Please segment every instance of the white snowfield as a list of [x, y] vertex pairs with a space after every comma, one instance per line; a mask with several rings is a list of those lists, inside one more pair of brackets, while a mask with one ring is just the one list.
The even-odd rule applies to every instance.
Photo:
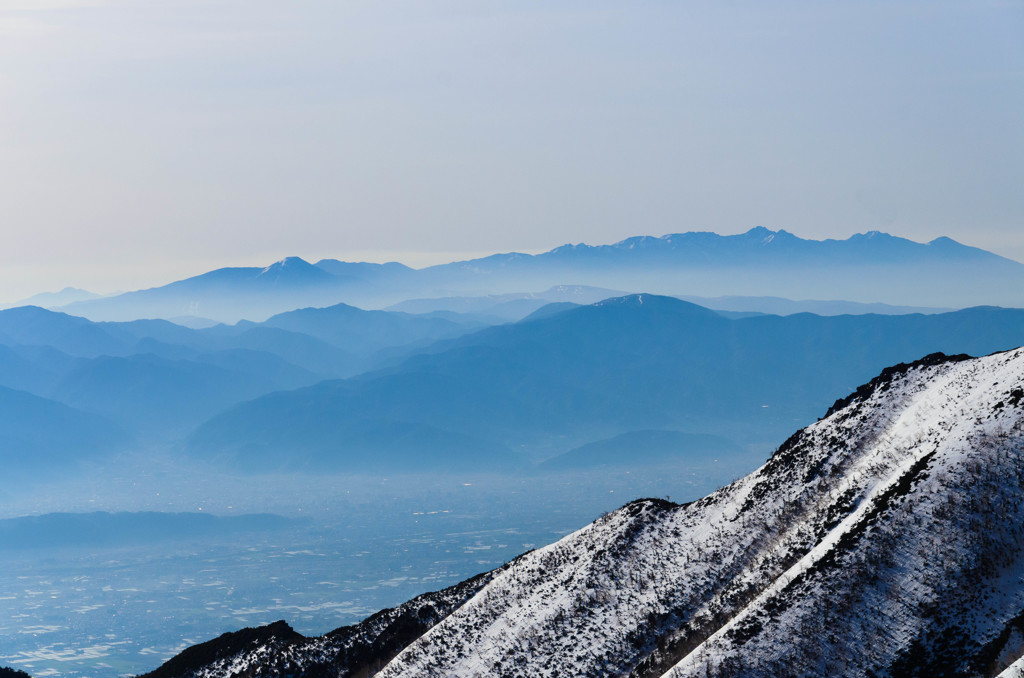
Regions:
[[1024, 657], [1016, 661], [999, 674], [998, 678], [1020, 678], [1024, 677]]
[[637, 676], [880, 676], [943, 669], [950, 675], [1019, 676], [1024, 635], [1024, 348], [978, 359], [926, 363], [880, 378], [850, 403], [791, 438], [761, 469], [697, 502], [679, 507], [655, 500], [635, 502], [548, 546], [520, 557], [388, 663], [377, 675], [389, 677], [458, 676]]

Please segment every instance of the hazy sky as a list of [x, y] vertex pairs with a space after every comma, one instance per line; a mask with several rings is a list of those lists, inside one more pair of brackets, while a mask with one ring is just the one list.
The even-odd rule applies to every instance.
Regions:
[[0, 0], [0, 301], [70, 285], [105, 291], [160, 284], [222, 265], [263, 265], [286, 255], [381, 260], [392, 258], [419, 265], [497, 251], [540, 251], [567, 242], [609, 243], [632, 235], [701, 230], [737, 233], [759, 224], [818, 239], [877, 229], [924, 241], [944, 235], [1024, 261], [1024, 2], [694, 2], [514, 1]]

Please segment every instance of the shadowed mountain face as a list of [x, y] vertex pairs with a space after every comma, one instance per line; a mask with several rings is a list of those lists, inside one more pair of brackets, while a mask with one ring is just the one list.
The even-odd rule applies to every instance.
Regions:
[[[65, 310], [97, 320], [126, 320], [144, 317], [170, 318], [193, 315], [231, 323], [243, 318], [259, 320], [293, 308], [332, 305], [343, 301], [365, 307], [380, 307], [412, 299], [422, 300], [437, 297], [497, 295], [566, 285], [706, 296], [767, 295], [799, 299], [832, 299], [920, 306], [959, 307], [987, 304], [1024, 307], [1024, 265], [943, 237], [924, 244], [877, 232], [856, 235], [846, 240], [807, 241], [786, 232], [757, 227], [741, 235], [721, 236], [711, 233], [688, 233], [630, 238], [611, 245], [566, 245], [538, 255], [510, 253], [416, 270], [397, 264], [369, 264], [323, 260], [314, 265], [292, 256], [265, 268], [225, 268], [152, 289], [72, 303]], [[507, 300], [513, 306], [495, 309], [497, 316], [522, 315], [522, 300]]]
[[887, 369], [831, 408], [825, 417], [791, 436], [760, 469], [696, 502], [680, 505], [657, 499], [639, 499], [546, 547], [525, 554], [500, 568], [442, 591], [429, 594], [318, 638], [303, 638], [283, 622], [222, 637], [189, 649], [150, 675], [160, 678], [374, 676], [385, 678], [461, 676], [628, 676], [632, 678], [827, 676], [1019, 676], [1024, 658], [1024, 406], [1024, 348], [976, 359], [938, 354]]
[[370, 447], [354, 432], [361, 421], [374, 421], [381, 436], [392, 426], [399, 432], [411, 425], [427, 427], [438, 435], [467, 436], [480, 446], [482, 458], [496, 459], [502, 449], [520, 450], [537, 458], [558, 454], [583, 444], [632, 431], [663, 429], [700, 433], [722, 433], [738, 443], [767, 445], [795, 426], [811, 422], [829, 396], [846, 393], [886, 365], [934, 351], [988, 353], [1024, 343], [1024, 311], [981, 308], [928, 316], [765, 316], [731, 320], [706, 309], [673, 298], [631, 295], [512, 325], [494, 327], [439, 345], [394, 367], [342, 381], [327, 382], [293, 392], [273, 394], [234, 408], [200, 426], [189, 444], [196, 455], [238, 457], [250, 468], [280, 467], [282, 463], [339, 468], [358, 460], [365, 464], [367, 449], [389, 448], [388, 462], [412, 463], [418, 453], [402, 433], [387, 443], [379, 436]]

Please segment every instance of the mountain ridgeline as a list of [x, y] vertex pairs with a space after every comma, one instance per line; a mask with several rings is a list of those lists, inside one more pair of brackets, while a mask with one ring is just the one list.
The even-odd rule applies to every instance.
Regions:
[[155, 288], [71, 303], [60, 310], [98, 320], [127, 320], [156, 317], [201, 316], [223, 322], [258, 320], [299, 307], [328, 306], [342, 301], [368, 308], [378, 308], [412, 299], [466, 295], [499, 295], [567, 284], [664, 294], [719, 295], [771, 295], [796, 299], [820, 298], [920, 306], [961, 307], [985, 304], [1024, 307], [1024, 265], [944, 237], [922, 244], [875, 231], [840, 240], [809, 241], [783, 231], [757, 227], [743, 234], [727, 236], [704, 232], [634, 237], [607, 246], [567, 245], [536, 255], [509, 253], [415, 270], [400, 264], [351, 263], [328, 259], [313, 264], [292, 256], [267, 267], [224, 268]]
[[480, 325], [396, 312], [365, 311], [341, 304], [330, 307], [292, 311], [259, 323], [245, 322], [193, 330], [164, 320], [97, 322], [36, 307], [22, 307], [0, 311], [0, 398], [5, 425], [0, 435], [10, 456], [22, 466], [46, 456], [87, 456], [141, 439], [169, 441], [185, 435], [202, 422], [230, 406], [272, 392], [312, 385], [323, 380], [356, 374], [383, 361], [392, 361], [427, 344], [477, 329]]
[[624, 464], [614, 449], [646, 439], [645, 454], [629, 454], [624, 467], [704, 459], [766, 449], [789, 431], [814, 420], [821, 400], [849, 391], [886, 365], [934, 352], [985, 354], [1024, 344], [1024, 310], [983, 307], [936, 314], [817, 316], [812, 314], [729, 316], [674, 298], [639, 293], [585, 305], [553, 302], [516, 323], [485, 326], [472, 317], [361, 310], [344, 304], [286, 312], [265, 320], [193, 329], [162, 320], [97, 322], [31, 306], [0, 311], [0, 400], [4, 405], [0, 440], [11, 472], [57, 467], [128, 448], [140, 441], [174, 444], [184, 439], [186, 454], [252, 471], [296, 470], [386, 473], [401, 471], [507, 471], [535, 467], [544, 472]]
[[934, 354], [916, 362], [894, 366], [837, 402], [821, 420], [792, 435], [761, 468], [700, 500], [682, 506], [660, 499], [637, 500], [550, 545], [527, 553], [496, 570], [314, 639], [302, 637], [283, 623], [231, 634], [189, 649], [150, 675], [155, 678], [374, 676], [388, 677], [493, 676], [627, 676], [634, 678], [821, 676], [1018, 676], [1024, 657], [1024, 348], [980, 358]]
[[[934, 315], [821, 317], [807, 314], [729, 319], [707, 309], [676, 299], [643, 294], [621, 297], [507, 325], [492, 327], [439, 344], [394, 366], [347, 379], [269, 395], [231, 408], [200, 426], [188, 441], [192, 455], [225, 459], [247, 469], [311, 468], [348, 471], [505, 468], [553, 457], [578, 447], [636, 431], [671, 431], [729, 438], [724, 442], [767, 449], [794, 428], [812, 422], [820, 412], [820, 402], [848, 392], [887, 365], [935, 352], [985, 354], [1024, 344], [1024, 310], [979, 308]], [[709, 447], [680, 444], [674, 461], [703, 458], [724, 443], [706, 438]], [[546, 465], [551, 471], [563, 462]]]

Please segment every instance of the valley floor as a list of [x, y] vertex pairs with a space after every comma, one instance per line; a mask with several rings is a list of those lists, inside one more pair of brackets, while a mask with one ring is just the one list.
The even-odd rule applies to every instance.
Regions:
[[[440, 589], [500, 565], [529, 549], [543, 546], [637, 496], [671, 496], [673, 500], [693, 500], [763, 462], [763, 456], [751, 455], [730, 462], [670, 471], [598, 471], [508, 479], [490, 476], [399, 478], [281, 476], [241, 478], [203, 474], [170, 484], [168, 474], [146, 478], [126, 468], [123, 477], [85, 483], [91, 493], [73, 498], [56, 487], [32, 494], [31, 503], [4, 502], [15, 514], [59, 510], [129, 510], [206, 511], [221, 515], [264, 510], [311, 518], [301, 529], [220, 541], [204, 540], [95, 549], [0, 550], [5, 565], [0, 572], [0, 662], [38, 677], [51, 675], [108, 678], [151, 670], [186, 646], [241, 628], [286, 619], [302, 634], [317, 635], [428, 591]], [[159, 486], [163, 498], [158, 506], [153, 498]]]

